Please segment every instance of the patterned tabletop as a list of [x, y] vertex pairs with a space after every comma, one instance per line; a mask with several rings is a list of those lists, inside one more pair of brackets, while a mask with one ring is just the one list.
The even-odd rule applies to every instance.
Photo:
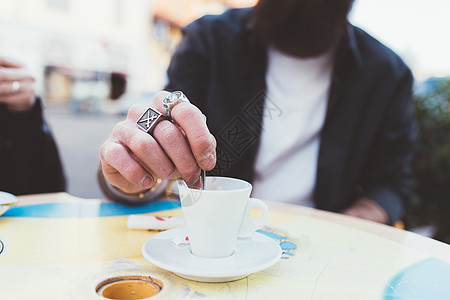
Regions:
[[147, 214], [165, 216], [183, 216], [179, 204], [176, 200], [164, 199], [144, 206], [130, 207], [97, 199], [80, 199], [64, 193], [17, 197], [19, 202], [0, 217], [0, 299], [99, 299], [100, 286], [103, 281], [111, 284], [111, 278], [135, 276], [155, 279], [161, 287], [155, 298], [172, 299], [192, 299], [206, 296], [216, 299], [450, 299], [450, 246], [425, 237], [391, 227], [340, 215], [297, 206], [269, 203], [270, 213], [269, 223], [258, 232], [275, 240], [283, 250], [283, 256], [275, 265], [239, 280], [222, 283], [210, 283], [188, 280], [153, 265], [144, 258], [141, 250], [144, 243], [159, 231], [133, 230], [127, 227], [128, 216], [132, 214]]

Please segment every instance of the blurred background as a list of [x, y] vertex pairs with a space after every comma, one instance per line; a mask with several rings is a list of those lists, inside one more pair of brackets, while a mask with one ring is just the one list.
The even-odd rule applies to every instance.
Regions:
[[[34, 0], [0, 0], [0, 54], [24, 62], [36, 79], [36, 91], [42, 97], [46, 107], [45, 111], [59, 147], [68, 180], [68, 193], [85, 198], [103, 198], [96, 180], [96, 173], [98, 165], [98, 148], [108, 136], [114, 124], [124, 116], [132, 103], [147, 102], [155, 92], [163, 88], [166, 81], [166, 70], [170, 57], [181, 37], [181, 28], [204, 14], [218, 14], [229, 8], [252, 6], [258, 0]], [[422, 118], [429, 128], [421, 130], [429, 137], [433, 132], [436, 139], [423, 141], [420, 156], [416, 159], [415, 178], [429, 178], [425, 187], [420, 187], [408, 222], [413, 226], [421, 226], [434, 220], [436, 211], [441, 210], [442, 202], [450, 202], [450, 178], [449, 112], [450, 40], [447, 33], [450, 28], [450, 2], [446, 0], [356, 0], [350, 16], [352, 23], [361, 27], [397, 52], [412, 69], [416, 79], [416, 110], [422, 112]], [[436, 199], [435, 211], [430, 210], [429, 199], [424, 205], [423, 197]], [[418, 211], [428, 210], [428, 217], [415, 217]]]
[[59, 147], [68, 180], [68, 193], [87, 198], [100, 198], [102, 194], [97, 184], [96, 175], [98, 164], [98, 148], [109, 135], [114, 124], [127, 113], [128, 107], [137, 102], [148, 102], [153, 93], [162, 89], [166, 81], [166, 70], [170, 57], [181, 37], [181, 28], [204, 14], [218, 14], [231, 7], [252, 6], [256, 1], [242, 0], [130, 0], [0, 0], [0, 54], [23, 62], [36, 78], [36, 91], [42, 97], [46, 107], [45, 112]]

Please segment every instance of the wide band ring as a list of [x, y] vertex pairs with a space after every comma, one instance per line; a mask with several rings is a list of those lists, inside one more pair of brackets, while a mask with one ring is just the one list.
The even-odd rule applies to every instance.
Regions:
[[168, 119], [172, 120], [171, 112], [174, 106], [181, 102], [185, 102], [190, 103], [190, 102], [186, 96], [180, 91], [176, 91], [174, 92], [173, 92], [168, 95], [162, 100], [165, 113]]
[[164, 115], [155, 109], [149, 107], [141, 116], [136, 122], [137, 127], [148, 134], [152, 134], [153, 131], [157, 124], [161, 121], [165, 119]]
[[11, 87], [12, 93], [17, 93], [20, 89], [21, 85], [19, 81], [13, 81]]

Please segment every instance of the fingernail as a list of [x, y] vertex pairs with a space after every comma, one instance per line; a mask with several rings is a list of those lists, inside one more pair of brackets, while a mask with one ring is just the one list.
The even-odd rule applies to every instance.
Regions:
[[204, 168], [202, 169], [210, 170], [215, 167], [216, 159], [214, 153], [210, 152], [212, 153], [208, 153], [201, 157], [199, 164]]
[[149, 175], [147, 174], [140, 180], [139, 185], [143, 188], [151, 188], [153, 185], [154, 181], [152, 177]]

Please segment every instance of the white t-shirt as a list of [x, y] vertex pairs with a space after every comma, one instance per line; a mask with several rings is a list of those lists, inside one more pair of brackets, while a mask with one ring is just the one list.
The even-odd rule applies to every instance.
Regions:
[[315, 184], [321, 130], [325, 119], [332, 69], [332, 56], [331, 52], [316, 58], [302, 59], [288, 56], [274, 49], [268, 49], [268, 67], [266, 75], [266, 84], [267, 90], [260, 143], [255, 166], [255, 175], [252, 196], [264, 200], [312, 206], [312, 197]]

